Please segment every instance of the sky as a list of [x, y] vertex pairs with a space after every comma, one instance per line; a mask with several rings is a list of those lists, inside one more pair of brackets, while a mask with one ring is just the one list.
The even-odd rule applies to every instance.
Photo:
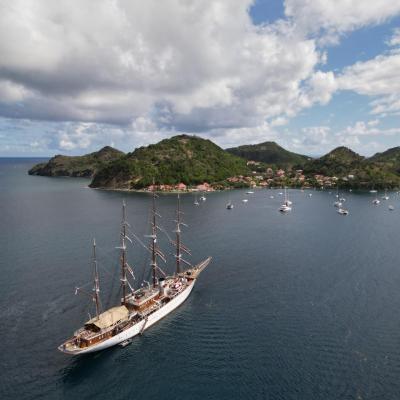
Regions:
[[356, 0], [110, 0], [0, 0], [0, 156], [38, 157], [58, 154], [81, 155], [108, 145], [127, 151], [182, 133], [198, 135], [212, 140], [223, 148], [272, 140], [292, 151], [309, 155], [321, 155], [338, 146], [347, 146], [366, 156], [400, 145], [400, 1], [386, 0], [362, 1]]

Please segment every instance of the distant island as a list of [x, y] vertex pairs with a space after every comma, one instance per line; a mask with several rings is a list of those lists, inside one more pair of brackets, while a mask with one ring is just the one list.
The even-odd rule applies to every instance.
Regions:
[[120, 158], [124, 153], [107, 145], [100, 150], [83, 156], [71, 156], [57, 155], [52, 158], [46, 163], [41, 163], [36, 165], [27, 172], [31, 175], [52, 176], [88, 177], [93, 177], [95, 173], [109, 162]]
[[211, 141], [197, 136], [178, 135], [148, 146], [138, 148], [130, 153], [125, 153], [108, 146], [96, 152], [81, 156], [69, 156], [57, 155], [47, 162], [36, 165], [28, 173], [32, 175], [84, 177], [93, 178], [89, 186], [93, 188], [116, 190], [142, 190], [181, 191], [200, 190], [205, 191], [247, 187], [321, 187], [330, 188], [338, 186], [359, 189], [392, 189], [400, 187], [400, 147], [396, 147], [368, 158], [359, 155], [347, 147], [339, 147], [319, 158], [313, 158], [288, 151], [274, 142], [266, 142], [255, 145], [241, 146], [224, 150]]

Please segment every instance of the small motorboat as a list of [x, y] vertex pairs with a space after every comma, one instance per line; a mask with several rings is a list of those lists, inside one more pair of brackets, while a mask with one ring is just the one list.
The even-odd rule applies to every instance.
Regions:
[[234, 205], [229, 201], [227, 205], [226, 204], [226, 208], [229, 210], [232, 210], [234, 206]]
[[119, 344], [121, 347], [125, 347], [132, 343], [132, 339], [130, 338], [131, 339], [127, 339], [122, 342]]
[[393, 205], [389, 205], [388, 209], [391, 211], [395, 210], [394, 209], [394, 206]]
[[379, 205], [380, 204], [380, 200], [379, 199], [375, 199], [371, 202], [375, 205]]
[[343, 204], [341, 203], [343, 202], [337, 201], [334, 202], [334, 207], [341, 208]]
[[246, 194], [254, 194], [254, 192], [252, 191], [247, 191]]
[[349, 213], [349, 211], [345, 209], [341, 208], [340, 208], [337, 210], [338, 214], [343, 215], [348, 215]]
[[243, 204], [244, 203], [247, 203], [248, 201], [248, 199], [242, 199]]

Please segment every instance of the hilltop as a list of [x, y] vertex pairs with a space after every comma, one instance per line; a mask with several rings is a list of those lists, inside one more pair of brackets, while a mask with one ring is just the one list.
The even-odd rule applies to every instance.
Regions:
[[97, 188], [120, 189], [141, 189], [151, 185], [154, 179], [155, 184], [175, 185], [181, 182], [187, 185], [199, 184], [203, 182], [214, 183], [221, 182], [234, 175], [247, 173], [248, 169], [245, 160], [228, 153], [211, 141], [195, 136], [179, 135], [145, 147], [141, 147], [109, 163], [100, 169], [94, 176], [90, 187]]
[[350, 149], [342, 146], [335, 149], [322, 157], [310, 161], [304, 165], [304, 174], [308, 176], [317, 175], [321, 175], [327, 177], [336, 177], [341, 185], [356, 188], [392, 188], [400, 186], [400, 148], [396, 148], [390, 149], [382, 153], [378, 153], [368, 159], [356, 153]]
[[400, 173], [400, 147], [396, 147], [388, 149], [384, 152], [380, 153], [377, 153], [373, 156], [368, 159], [369, 161], [374, 163], [378, 165], [383, 165], [387, 168], [394, 172]]
[[304, 166], [304, 171], [307, 173], [313, 173], [327, 175], [334, 175], [351, 174], [356, 169], [360, 167], [364, 158], [347, 147], [342, 146], [336, 148], [325, 155], [317, 159], [309, 160]]
[[225, 149], [226, 151], [237, 156], [253, 161], [262, 162], [268, 165], [274, 165], [278, 167], [301, 166], [309, 159], [309, 157], [289, 151], [280, 146], [274, 142], [267, 141], [259, 144], [251, 145], [244, 145], [237, 147]]
[[96, 171], [109, 162], [113, 161], [121, 157], [124, 153], [109, 146], [107, 146], [96, 152], [81, 156], [73, 156], [57, 155], [52, 158], [46, 163], [41, 163], [36, 165], [27, 172], [31, 175], [52, 176], [88, 177], [92, 177]]

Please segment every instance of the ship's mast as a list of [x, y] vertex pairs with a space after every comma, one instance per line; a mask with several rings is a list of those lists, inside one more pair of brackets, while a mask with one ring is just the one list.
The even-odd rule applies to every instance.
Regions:
[[99, 319], [100, 310], [99, 291], [100, 293], [99, 283], [98, 268], [96, 254], [96, 243], [94, 238], [93, 241], [93, 261], [94, 277], [93, 298], [95, 302], [97, 319]]
[[126, 205], [125, 201], [123, 201], [122, 212], [122, 219], [121, 250], [121, 275], [122, 297], [122, 302], [120, 303], [124, 304], [126, 300], [126, 293], [127, 279], [126, 274], [127, 264], [126, 245], [126, 241], [127, 237], [126, 232], [127, 223], [126, 218]]
[[176, 251], [175, 255], [176, 261], [176, 274], [179, 275], [182, 271], [182, 263], [183, 263], [191, 267], [192, 265], [182, 257], [182, 251], [187, 254], [192, 255], [190, 249], [185, 246], [182, 242], [181, 237], [181, 226], [187, 226], [182, 220], [181, 216], [183, 213], [180, 206], [180, 197], [178, 193], [177, 203], [176, 220], [175, 219], [176, 225], [175, 233], [176, 235], [176, 240], [170, 242], [175, 245]]
[[156, 214], [156, 204], [155, 200], [156, 196], [155, 192], [153, 189], [152, 206], [152, 233], [151, 237], [152, 241], [151, 249], [152, 255], [152, 259], [151, 263], [152, 269], [152, 279], [153, 287], [157, 286], [156, 285], [156, 281], [157, 259], [157, 252], [156, 248], [157, 244], [157, 235]]
[[181, 224], [180, 197], [178, 193], [177, 202], [177, 207], [176, 232], [176, 272], [178, 275], [181, 271], [181, 233], [180, 226]]

